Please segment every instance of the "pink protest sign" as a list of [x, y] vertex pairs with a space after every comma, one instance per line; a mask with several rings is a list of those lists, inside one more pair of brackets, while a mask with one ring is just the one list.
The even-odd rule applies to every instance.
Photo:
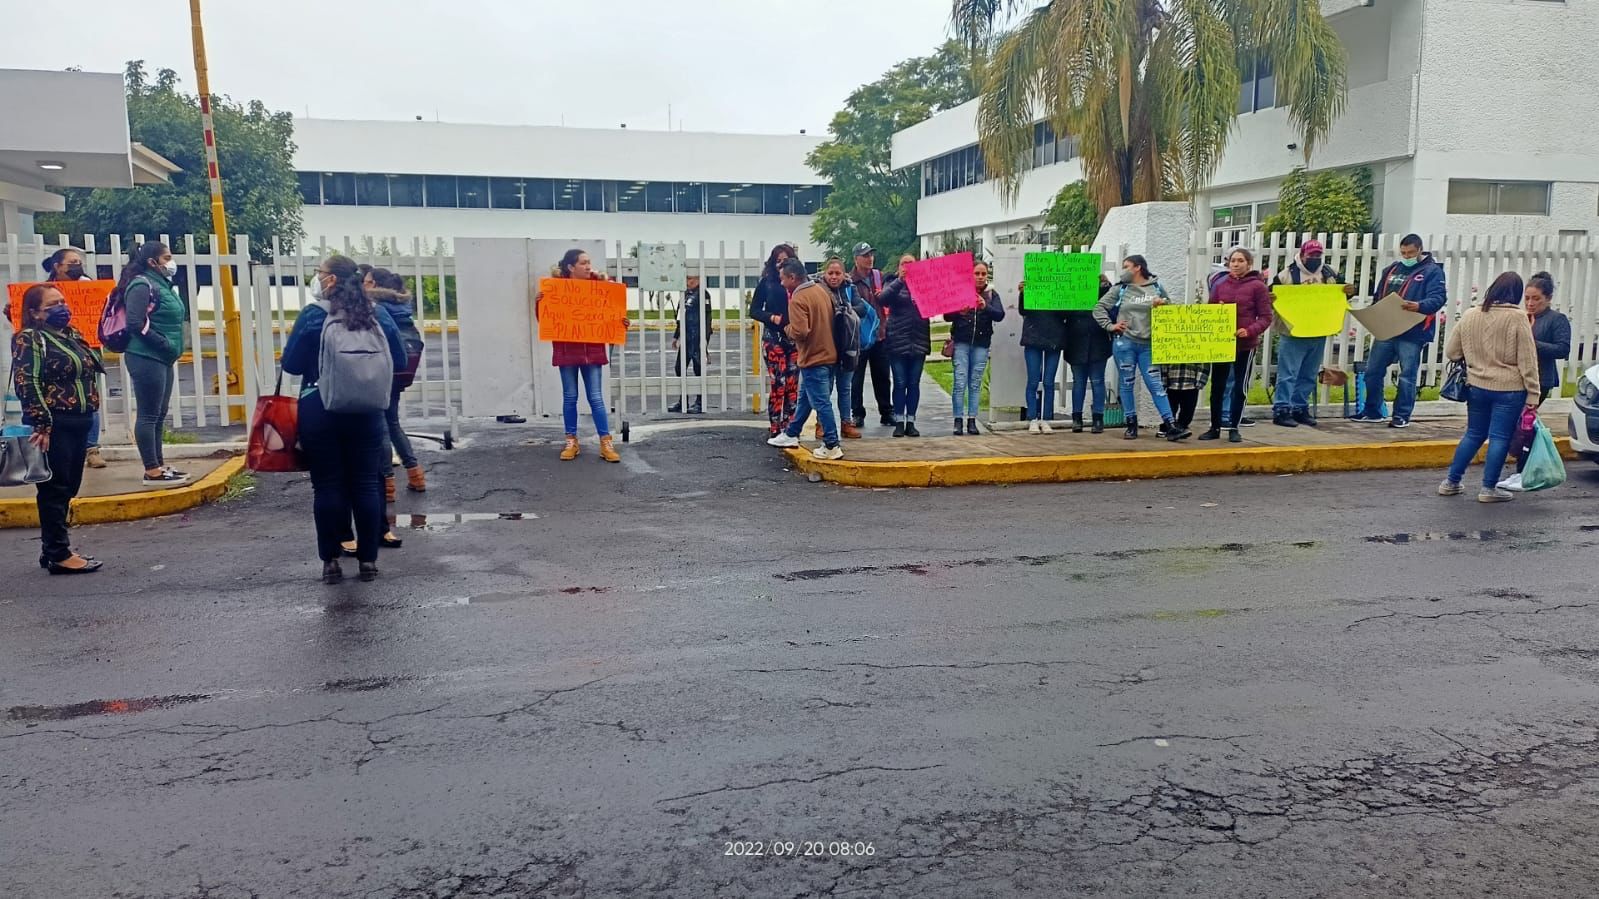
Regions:
[[972, 308], [976, 298], [973, 270], [974, 258], [972, 253], [966, 252], [913, 262], [905, 267], [904, 274], [913, 299], [923, 317], [929, 318]]

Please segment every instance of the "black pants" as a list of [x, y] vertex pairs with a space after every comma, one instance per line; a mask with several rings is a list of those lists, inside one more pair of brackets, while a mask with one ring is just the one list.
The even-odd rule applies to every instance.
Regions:
[[48, 562], [58, 563], [72, 557], [68, 526], [71, 500], [76, 497], [81, 486], [87, 451], [87, 439], [94, 415], [56, 412], [52, 417], [52, 429], [47, 457], [52, 473], [52, 480], [36, 485], [38, 513], [41, 527], [42, 558]]
[[1190, 428], [1196, 412], [1200, 392], [1200, 388], [1178, 390], [1168, 389], [1167, 394], [1172, 406], [1175, 422], [1180, 428], [1185, 429]]
[[342, 554], [341, 541], [347, 538], [353, 514], [359, 561], [375, 562], [386, 522], [383, 489], [383, 468], [378, 466], [384, 445], [387, 429], [383, 410], [366, 413], [328, 413], [323, 409], [319, 394], [313, 392], [299, 400], [299, 437], [310, 471], [314, 495], [313, 506], [319, 558], [325, 561], [336, 559]]
[[[1246, 397], [1248, 377], [1252, 362], [1253, 350], [1239, 347], [1234, 362], [1213, 364], [1210, 379], [1211, 429], [1235, 429], [1243, 415]], [[1234, 381], [1229, 405], [1229, 421], [1224, 421], [1222, 412], [1229, 376], [1233, 376]]]
[[[690, 367], [695, 377], [702, 377], [702, 365], [701, 356], [696, 348], [690, 347], [685, 354]], [[674, 367], [675, 374], [680, 377], [683, 375], [685, 356], [681, 355], [675, 360]]]
[[864, 396], [866, 374], [870, 374], [873, 385], [873, 391], [879, 411], [880, 420], [891, 420], [893, 416], [893, 406], [891, 390], [891, 368], [886, 346], [881, 341], [868, 351], [855, 371], [851, 390], [852, 410], [855, 418], [864, 419], [866, 415]]

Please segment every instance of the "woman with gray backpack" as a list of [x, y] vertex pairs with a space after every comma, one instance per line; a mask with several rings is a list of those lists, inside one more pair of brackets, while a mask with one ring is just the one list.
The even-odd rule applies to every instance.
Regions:
[[390, 403], [394, 372], [406, 368], [407, 354], [390, 313], [368, 299], [362, 288], [362, 276], [352, 259], [337, 254], [326, 258], [310, 277], [312, 303], [300, 311], [282, 354], [283, 372], [301, 377], [298, 413], [299, 440], [311, 476], [319, 558], [324, 562], [323, 583], [336, 584], [343, 580], [341, 542], [354, 516], [361, 581], [372, 581], [377, 575], [377, 555], [386, 524], [383, 484], [387, 428], [385, 416]]

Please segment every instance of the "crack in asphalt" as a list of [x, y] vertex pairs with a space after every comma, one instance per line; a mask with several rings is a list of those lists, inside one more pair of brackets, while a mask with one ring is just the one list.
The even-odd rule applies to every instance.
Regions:
[[1402, 613], [1395, 611], [1389, 611], [1384, 614], [1363, 617], [1345, 626], [1344, 630], [1349, 631], [1367, 622], [1394, 618], [1398, 617], [1423, 620], [1436, 620], [1454, 617], [1493, 617], [1523, 615], [1535, 615], [1562, 610], [1579, 609], [1599, 606], [1599, 602], [1569, 603], [1530, 609], [1471, 609], [1429, 614]]
[[907, 767], [881, 766], [875, 765], [857, 766], [831, 771], [826, 771], [810, 778], [780, 778], [749, 785], [731, 785], [664, 798], [654, 801], [657, 805], [726, 792], [737, 792], [757, 790], [780, 784], [813, 784], [823, 780], [859, 772], [874, 771], [897, 773], [910, 773], [931, 770], [944, 767], [943, 763], [923, 766]]

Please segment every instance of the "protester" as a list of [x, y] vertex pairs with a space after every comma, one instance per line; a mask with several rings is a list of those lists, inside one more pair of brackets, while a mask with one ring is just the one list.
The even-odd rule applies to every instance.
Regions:
[[137, 410], [134, 433], [144, 470], [143, 485], [153, 487], [170, 487], [188, 482], [187, 474], [164, 464], [164, 428], [175, 383], [175, 364], [185, 350], [184, 325], [188, 317], [187, 307], [172, 283], [178, 269], [167, 246], [158, 241], [148, 241], [135, 250], [117, 281], [125, 302], [129, 342], [121, 360], [132, 383]]
[[[1112, 339], [1095, 319], [1092, 311], [1067, 311], [1064, 315], [1064, 333], [1063, 356], [1072, 374], [1072, 432], [1083, 433], [1085, 400], [1091, 388], [1092, 396], [1091, 414], [1092, 418], [1091, 434], [1103, 434], [1106, 393], [1106, 365], [1112, 356]], [[1100, 297], [1111, 288], [1111, 282], [1101, 273], [1100, 280]]]
[[1549, 272], [1537, 272], [1527, 281], [1524, 300], [1526, 312], [1530, 319], [1536, 344], [1539, 367], [1539, 405], [1560, 387], [1560, 361], [1569, 358], [1571, 350], [1571, 323], [1566, 315], [1550, 308], [1555, 292], [1555, 284]]
[[[54, 282], [65, 281], [82, 281], [93, 280], [85, 271], [84, 256], [78, 249], [67, 247], [56, 251], [41, 264], [47, 273], [46, 280]], [[100, 450], [101, 415], [98, 411], [93, 414], [87, 441], [86, 467], [93, 469], [103, 469], [107, 467]], [[84, 327], [97, 327], [98, 322], [84, 322]]]
[[[1282, 427], [1317, 426], [1318, 422], [1310, 412], [1309, 400], [1315, 388], [1325, 351], [1326, 337], [1298, 337], [1291, 335], [1289, 324], [1279, 318], [1274, 323], [1272, 330], [1277, 335], [1276, 354], [1277, 373], [1273, 407], [1273, 423]], [[1296, 260], [1283, 269], [1276, 278], [1277, 283], [1285, 285], [1318, 284], [1344, 284], [1342, 275], [1324, 262], [1324, 246], [1313, 238], [1302, 243]], [[1354, 285], [1345, 284], [1343, 289], [1346, 296], [1352, 296], [1355, 291]]]
[[[579, 380], [581, 379], [599, 442], [599, 454], [603, 461], [617, 463], [621, 461], [610, 432], [604, 384], [604, 369], [610, 362], [609, 347], [602, 343], [557, 342], [552, 347], [552, 364], [560, 370], [563, 392], [563, 422], [565, 430], [565, 442], [559, 457], [562, 461], [571, 461], [581, 453], [577, 437]], [[578, 249], [571, 249], [565, 253], [552, 274], [556, 277], [583, 280], [606, 280], [604, 273], [594, 271], [588, 254]], [[535, 320], [538, 315], [538, 305], [542, 298], [541, 292], [535, 299]], [[622, 321], [624, 327], [631, 326], [625, 315]]]
[[102, 562], [75, 552], [70, 546], [69, 527], [70, 504], [80, 489], [87, 452], [87, 437], [100, 402], [97, 377], [104, 373], [100, 358], [71, 323], [72, 314], [60, 290], [47, 284], [36, 284], [23, 293], [21, 313], [22, 329], [13, 337], [13, 389], [21, 404], [23, 423], [33, 429], [28, 441], [46, 455], [52, 477], [36, 485], [36, 502], [41, 532], [40, 566], [53, 575], [85, 574], [100, 570]]
[[[1376, 281], [1375, 297], [1380, 300], [1392, 292], [1400, 295], [1405, 310], [1424, 314], [1424, 320], [1405, 332], [1391, 339], [1373, 341], [1366, 361], [1365, 376], [1365, 408], [1350, 421], [1364, 423], [1388, 422], [1391, 428], [1408, 428], [1417, 397], [1417, 380], [1423, 348], [1434, 339], [1437, 315], [1447, 301], [1446, 274], [1431, 253], [1425, 252], [1422, 239], [1415, 233], [1401, 239], [1400, 259], [1388, 266]], [[1400, 365], [1399, 382], [1391, 420], [1381, 414], [1387, 370], [1396, 362]]]
[[979, 261], [974, 264], [974, 296], [970, 309], [945, 315], [944, 320], [952, 323], [951, 336], [953, 351], [953, 389], [954, 435], [968, 434], [975, 436], [980, 434], [977, 419], [983, 376], [990, 353], [995, 323], [1004, 320], [1005, 310], [999, 294], [989, 287], [991, 273], [987, 263]]
[[[863, 321], [869, 313], [866, 301], [860, 298], [845, 273], [843, 261], [837, 257], [830, 257], [818, 282], [828, 289], [836, 309], [848, 304]], [[847, 369], [841, 357], [835, 369], [835, 386], [839, 405], [838, 409], [841, 435], [849, 439], [861, 439], [863, 434], [851, 419], [853, 397], [851, 384], [861, 371]], [[821, 425], [818, 420], [817, 437], [822, 438]]]
[[1261, 273], [1253, 268], [1254, 258], [1252, 251], [1237, 246], [1228, 254], [1228, 276], [1212, 281], [1210, 303], [1235, 305], [1236, 345], [1234, 361], [1213, 364], [1210, 380], [1211, 416], [1210, 429], [1200, 436], [1199, 440], [1217, 440], [1225, 428], [1230, 442], [1239, 443], [1242, 439], [1238, 431], [1246, 401], [1246, 393], [1253, 356], [1261, 337], [1271, 327], [1273, 319], [1271, 294]]
[[[884, 340], [880, 340], [874, 346], [863, 353], [862, 362], [857, 368], [851, 387], [853, 423], [857, 428], [864, 426], [866, 413], [864, 402], [865, 374], [870, 373], [881, 426], [891, 427], [895, 425], [891, 384], [890, 349]], [[874, 268], [875, 251], [871, 245], [863, 242], [854, 247], [854, 265], [849, 277], [855, 293], [873, 307], [881, 323], [880, 327], [886, 327], [887, 310], [881, 298], [885, 283], [882, 272]]]
[[894, 437], [921, 437], [915, 425], [920, 395], [920, 384], [927, 356], [931, 349], [930, 322], [922, 316], [912, 297], [904, 272], [907, 265], [916, 261], [914, 255], [906, 254], [899, 261], [899, 277], [885, 288], [879, 296], [886, 318], [886, 345], [893, 381]]
[[[404, 278], [384, 268], [376, 268], [365, 274], [363, 290], [372, 301], [383, 307], [393, 321], [404, 342], [410, 337], [420, 348], [420, 334], [415, 325], [414, 312], [414, 298], [406, 291]], [[426, 492], [425, 474], [399, 418], [401, 396], [410, 382], [406, 371], [397, 370], [390, 404], [386, 414], [388, 438], [382, 457], [386, 464], [393, 454], [398, 456], [407, 475], [408, 489], [414, 492]], [[385, 499], [392, 502], [395, 497], [395, 478], [390, 474], [385, 476]], [[405, 368], [409, 370], [412, 360], [409, 352]]]
[[1480, 306], [1469, 309], [1449, 329], [1445, 349], [1446, 359], [1466, 362], [1468, 379], [1467, 426], [1444, 481], [1438, 486], [1439, 495], [1452, 496], [1463, 493], [1461, 481], [1485, 441], [1489, 444], [1478, 499], [1481, 503], [1507, 502], [1515, 494], [1498, 486], [1512, 437], [1525, 410], [1537, 409], [1540, 394], [1539, 361], [1531, 323], [1518, 304], [1524, 292], [1521, 276], [1507, 271], [1496, 278], [1485, 293]]
[[763, 325], [763, 349], [771, 385], [768, 406], [770, 436], [775, 437], [785, 429], [795, 413], [799, 389], [799, 374], [796, 364], [796, 347], [783, 331], [788, 322], [788, 307], [789, 293], [781, 283], [780, 268], [785, 262], [797, 259], [797, 252], [789, 244], [778, 244], [771, 252], [755, 289], [749, 316]]
[[768, 439], [768, 445], [783, 448], [800, 446], [798, 437], [806, 419], [814, 411], [823, 429], [823, 444], [812, 452], [817, 459], [835, 460], [843, 457], [837, 422], [833, 409], [838, 356], [833, 329], [834, 308], [831, 292], [821, 284], [809, 281], [804, 265], [796, 259], [788, 259], [780, 269], [781, 284], [790, 294], [787, 306], [789, 321], [784, 330], [795, 346], [801, 386], [795, 414], [783, 432]]
[[1168, 364], [1159, 366], [1161, 379], [1173, 412], [1173, 426], [1178, 432], [1189, 431], [1196, 413], [1200, 393], [1209, 380], [1211, 365], [1200, 363]]
[[[388, 461], [384, 453], [386, 398], [394, 371], [404, 368], [408, 359], [397, 328], [386, 310], [367, 299], [356, 264], [347, 257], [332, 254], [316, 268], [310, 283], [313, 302], [300, 311], [282, 352], [282, 370], [301, 377], [298, 417], [299, 439], [310, 472], [319, 558], [324, 562], [323, 583], [336, 584], [344, 579], [339, 559], [343, 551], [341, 544], [353, 515], [361, 581], [372, 581], [378, 574], [376, 562], [386, 517], [380, 484]], [[373, 392], [370, 403], [329, 411], [324, 404], [336, 395], [342, 399], [362, 386]], [[339, 369], [323, 371], [324, 359], [338, 362]], [[386, 348], [391, 358], [381, 361], [381, 350]]]
[[1018, 310], [1022, 317], [1020, 344], [1023, 348], [1026, 371], [1026, 415], [1029, 422], [1029, 434], [1052, 433], [1058, 371], [1066, 338], [1064, 313], [1057, 310], [1029, 310], [1025, 304], [1025, 281], [1018, 284]]
[[1139, 437], [1135, 392], [1137, 380], [1142, 379], [1162, 420], [1161, 432], [1171, 441], [1175, 442], [1191, 436], [1191, 432], [1175, 426], [1172, 410], [1160, 375], [1153, 363], [1153, 310], [1170, 302], [1170, 298], [1156, 276], [1149, 271], [1145, 256], [1133, 255], [1123, 259], [1119, 283], [1106, 290], [1091, 313], [1102, 331], [1113, 335], [1112, 350], [1120, 375], [1120, 400], [1126, 415], [1125, 440]]
[[[702, 292], [699, 275], [688, 275], [677, 322], [673, 333], [672, 348], [677, 355], [674, 365], [675, 376], [683, 377], [685, 359], [695, 378], [702, 378], [702, 354], [706, 347], [707, 328], [702, 328], [702, 320], [707, 319], [705, 297]], [[703, 414], [702, 395], [694, 394], [687, 408], [687, 414]], [[670, 405], [668, 411], [675, 414], [684, 412], [684, 405], [679, 401]], [[682, 344], [686, 330], [687, 344]]]

